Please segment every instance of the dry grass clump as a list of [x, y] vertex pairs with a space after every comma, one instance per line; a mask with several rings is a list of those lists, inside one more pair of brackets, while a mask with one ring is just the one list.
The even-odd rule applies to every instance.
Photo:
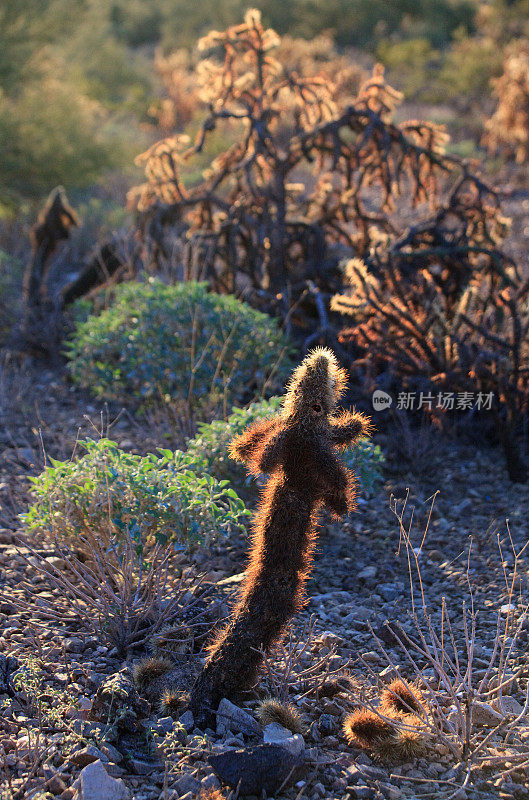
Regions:
[[272, 723], [276, 723], [281, 725], [289, 730], [294, 734], [305, 734], [305, 727], [299, 713], [293, 705], [284, 703], [276, 699], [270, 698], [261, 702], [257, 710], [257, 715], [263, 727]]

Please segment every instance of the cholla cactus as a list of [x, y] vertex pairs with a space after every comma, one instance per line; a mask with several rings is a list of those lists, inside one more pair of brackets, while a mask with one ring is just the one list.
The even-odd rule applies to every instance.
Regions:
[[494, 93], [498, 100], [498, 105], [494, 114], [486, 123], [486, 133], [483, 141], [490, 151], [505, 150], [520, 163], [525, 163], [529, 156], [529, 41], [525, 39], [513, 41], [506, 50], [502, 76], [493, 81]]
[[242, 590], [231, 620], [218, 634], [210, 649], [209, 658], [191, 693], [191, 705], [196, 721], [203, 723], [216, 708], [221, 698], [232, 696], [254, 684], [261, 660], [260, 652], [277, 642], [289, 621], [302, 605], [304, 585], [309, 574], [316, 537], [317, 513], [324, 503], [337, 518], [354, 508], [355, 480], [337, 457], [336, 450], [352, 443], [370, 431], [368, 419], [360, 413], [343, 412], [333, 417], [334, 408], [345, 388], [346, 376], [330, 350], [319, 348], [310, 353], [294, 373], [285, 397], [281, 414], [270, 420], [257, 422], [231, 443], [231, 456], [245, 463], [252, 474], [266, 473], [270, 476], [256, 514], [250, 560]]

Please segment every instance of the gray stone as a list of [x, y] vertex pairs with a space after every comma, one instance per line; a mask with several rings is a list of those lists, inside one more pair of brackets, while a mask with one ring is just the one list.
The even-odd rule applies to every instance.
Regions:
[[353, 791], [352, 792], [353, 797], [358, 798], [358, 800], [372, 800], [375, 796], [375, 790], [365, 785], [360, 785], [358, 786], [352, 787]]
[[302, 763], [300, 758], [294, 756], [285, 748], [279, 745], [267, 743], [246, 749], [232, 750], [209, 756], [208, 761], [221, 781], [233, 788], [239, 787], [239, 796], [254, 795], [261, 796], [263, 790], [270, 795], [290, 777], [294, 778], [296, 769]]
[[75, 751], [70, 757], [69, 762], [81, 768], [82, 768], [89, 764], [98, 760], [104, 762], [108, 761], [107, 756], [99, 749], [92, 745], [88, 745], [88, 746], [80, 750]]
[[478, 726], [497, 726], [503, 719], [503, 715], [498, 712], [489, 704], [482, 702], [475, 702], [472, 707], [472, 723]]
[[65, 649], [67, 652], [78, 653], [82, 652], [84, 649], [84, 642], [80, 638], [74, 637], [65, 641]]
[[361, 580], [367, 580], [375, 578], [377, 573], [377, 568], [374, 566], [368, 566], [361, 570], [357, 574], [357, 578]]
[[110, 743], [106, 743], [101, 746], [101, 750], [107, 758], [115, 764], [119, 764], [123, 760], [123, 756], [119, 750]]
[[79, 800], [130, 800], [131, 795], [129, 790], [124, 783], [122, 779], [116, 779], [108, 775], [101, 761], [94, 761], [86, 766], [80, 773], [78, 786]]
[[236, 733], [241, 732], [247, 735], [257, 735], [261, 733], [261, 728], [258, 722], [249, 713], [235, 705], [225, 698], [223, 698], [218, 706], [216, 731], [218, 735], [222, 735], [228, 732], [232, 732]]
[[377, 587], [378, 592], [385, 601], [390, 602], [394, 601], [398, 597], [399, 593], [398, 588], [393, 584], [382, 584]]
[[222, 787], [218, 778], [212, 773], [203, 778], [201, 781], [201, 785], [204, 790], [209, 791], [218, 790]]
[[186, 773], [178, 777], [174, 784], [174, 788], [177, 792], [179, 797], [188, 793], [197, 794], [201, 787], [200, 782], [190, 774]]
[[158, 718], [156, 725], [156, 730], [159, 732], [167, 733], [171, 731], [174, 725], [174, 719], [170, 716]]
[[271, 723], [265, 727], [263, 733], [265, 743], [277, 744], [286, 749], [294, 756], [299, 756], [303, 753], [305, 746], [303, 737], [299, 734], [292, 735], [291, 731], [276, 723]]
[[155, 771], [163, 770], [164, 766], [163, 763], [159, 762], [148, 761], [141, 759], [135, 759], [133, 758], [130, 763], [131, 769], [132, 772], [137, 775], [146, 775], [150, 774]]
[[0, 694], [4, 693], [13, 692], [13, 687], [12, 680], [14, 674], [19, 667], [19, 663], [15, 657], [5, 655], [0, 652]]
[[191, 710], [186, 710], [179, 718], [179, 722], [185, 729], [187, 733], [191, 733], [194, 728], [194, 719], [193, 714]]
[[321, 736], [325, 736], [332, 735], [336, 730], [336, 717], [328, 713], [324, 713], [320, 715], [318, 723], [318, 730]]

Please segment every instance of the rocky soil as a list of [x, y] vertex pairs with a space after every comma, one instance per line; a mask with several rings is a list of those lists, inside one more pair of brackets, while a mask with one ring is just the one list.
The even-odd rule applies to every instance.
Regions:
[[[224, 701], [215, 729], [197, 730], [188, 711], [177, 719], [160, 714], [132, 685], [132, 667], [145, 651], [131, 652], [126, 659], [88, 630], [82, 618], [48, 621], [41, 602], [54, 599], [54, 591], [34, 568], [25, 542], [49, 559], [57, 558], [52, 543], [27, 541], [16, 516], [27, 503], [28, 475], [39, 470], [40, 435], [53, 456], [69, 455], [81, 428], [85, 433], [102, 423], [94, 402], [69, 388], [58, 371], [14, 380], [4, 405], [0, 470], [0, 798], [44, 796], [90, 800], [135, 800], [235, 796], [238, 781], [240, 796], [311, 800], [351, 798], [520, 798], [529, 797], [529, 767], [512, 759], [512, 744], [526, 741], [529, 760], [529, 720], [521, 717], [507, 742], [506, 727], [523, 709], [528, 678], [529, 626], [523, 621], [529, 566], [524, 554], [515, 558], [529, 537], [529, 487], [508, 483], [498, 451], [433, 440], [418, 463], [408, 465], [388, 458], [384, 483], [371, 498], [361, 497], [357, 513], [340, 524], [324, 518], [306, 606], [296, 622], [289, 654], [300, 644], [289, 675], [281, 651], [272, 657], [259, 687], [235, 706]], [[448, 608], [459, 652], [464, 661], [463, 605], [471, 587], [478, 632], [473, 667], [478, 685], [493, 654], [498, 618], [512, 645], [505, 689], [512, 702], [499, 714], [494, 695], [479, 699], [480, 716], [475, 712], [474, 729], [482, 740], [487, 733], [497, 759], [493, 768], [476, 770], [463, 790], [464, 774], [441, 739], [430, 736], [423, 752], [407, 761], [380, 760], [371, 752], [348, 744], [342, 732], [344, 716], [363, 701], [370, 702], [394, 675], [395, 665], [410, 682], [417, 676], [394, 638], [398, 623], [416, 641], [408, 555], [411, 560], [417, 618], [423, 619], [421, 593], [437, 631]], [[178, 571], [192, 568], [205, 573], [212, 592], [228, 602], [244, 567], [247, 541], [241, 535], [218, 543], [213, 549], [179, 557]], [[168, 441], [163, 426], [148, 428], [124, 413], [110, 430], [122, 447], [146, 451]], [[302, 734], [271, 724], [263, 729], [257, 718], [258, 702], [268, 694], [286, 697], [302, 715]], [[345, 672], [354, 680], [346, 687], [327, 691], [331, 677]], [[405, 546], [398, 518], [406, 497], [405, 528], [410, 523], [411, 548]], [[420, 657], [417, 663], [432, 686], [436, 685], [430, 663]], [[387, 434], [377, 436], [381, 446], [389, 451]], [[113, 409], [103, 412], [103, 424], [115, 417]], [[515, 568], [518, 576], [512, 588], [508, 578]], [[413, 570], [416, 556], [423, 584]], [[512, 621], [521, 620], [516, 638]]]

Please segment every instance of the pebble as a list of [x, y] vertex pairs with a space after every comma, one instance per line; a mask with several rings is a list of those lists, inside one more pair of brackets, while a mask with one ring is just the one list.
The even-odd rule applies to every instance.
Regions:
[[76, 788], [78, 788], [79, 800], [130, 800], [130, 791], [124, 783], [122, 779], [117, 779], [107, 774], [106, 770], [101, 761], [95, 761], [85, 766], [78, 779]]
[[229, 732], [241, 732], [247, 735], [259, 735], [261, 731], [261, 727], [257, 720], [248, 713], [225, 698], [220, 701], [217, 711], [216, 731], [217, 735], [222, 735]]
[[303, 752], [305, 747], [304, 737], [299, 734], [292, 735], [292, 732], [277, 723], [271, 723], [264, 728], [263, 732], [264, 742], [271, 744], [277, 744], [286, 749], [294, 756], [300, 756]]

